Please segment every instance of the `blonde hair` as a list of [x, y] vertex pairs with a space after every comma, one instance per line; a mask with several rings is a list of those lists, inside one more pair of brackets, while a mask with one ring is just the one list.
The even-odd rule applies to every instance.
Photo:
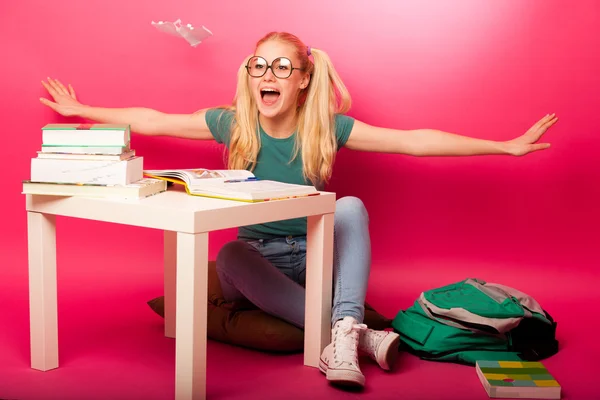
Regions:
[[[335, 130], [335, 113], [344, 114], [350, 109], [351, 99], [348, 90], [335, 70], [329, 57], [324, 51], [313, 48], [309, 49], [315, 62], [310, 60], [307, 46], [294, 35], [287, 33], [271, 32], [257, 42], [256, 48], [269, 40], [278, 40], [294, 46], [302, 67], [311, 77], [309, 85], [300, 92], [298, 108], [298, 124], [294, 154], [290, 162], [301, 152], [304, 178], [314, 184], [325, 183], [330, 179], [337, 149], [337, 142]], [[245, 68], [250, 55], [239, 68], [236, 94], [232, 105], [228, 108], [236, 113], [231, 130], [228, 159], [227, 163], [229, 169], [254, 169], [260, 147], [260, 141], [257, 104], [250, 88], [250, 80]]]

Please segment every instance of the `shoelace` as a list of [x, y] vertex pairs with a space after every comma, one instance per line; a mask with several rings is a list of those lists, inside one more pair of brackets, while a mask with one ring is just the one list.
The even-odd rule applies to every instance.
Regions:
[[334, 346], [334, 359], [338, 360], [338, 355], [342, 362], [345, 362], [351, 364], [357, 364], [357, 350], [360, 332], [367, 329], [366, 324], [354, 324], [349, 321], [351, 320], [344, 320], [336, 327]]
[[366, 351], [370, 353], [374, 353], [376, 349], [378, 342], [383, 338], [383, 334], [384, 333], [372, 330], [368, 330], [362, 335], [363, 342], [361, 347]]

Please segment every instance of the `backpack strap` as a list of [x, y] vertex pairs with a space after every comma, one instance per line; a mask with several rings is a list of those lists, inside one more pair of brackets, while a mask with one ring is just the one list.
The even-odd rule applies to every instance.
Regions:
[[[543, 316], [546, 314], [540, 304], [532, 297], [518, 290], [501, 284], [493, 283], [488, 283], [484, 286], [488, 288], [493, 288], [501, 291], [505, 293], [506, 295], [517, 299], [524, 309], [530, 311], [530, 313], [537, 313]], [[530, 315], [526, 317], [532, 317]]]
[[421, 307], [422, 311], [426, 314], [427, 317], [440, 323], [449, 326], [460, 329], [465, 329], [477, 333], [481, 333], [481, 331], [469, 327], [459, 323], [451, 319], [439, 317], [432, 312], [429, 308], [430, 303], [422, 297], [423, 295], [417, 299], [417, 304]]
[[[457, 308], [445, 309], [437, 307], [426, 299], [424, 293], [421, 294], [417, 301], [428, 315], [434, 314], [444, 317], [443, 319], [435, 318], [440, 322], [452, 326], [467, 329], [464, 325], [459, 323], [462, 321], [469, 325], [489, 326], [495, 329], [499, 333], [503, 334], [518, 326], [523, 317], [504, 318], [500, 319], [483, 317], [468, 311], [462, 308]], [[483, 330], [473, 330], [474, 332], [483, 333], [490, 333]]]
[[500, 304], [509, 299], [514, 300], [516, 299], [523, 313], [523, 317], [528, 318], [532, 317], [532, 313], [520, 302], [520, 298], [512, 294], [519, 295], [522, 299], [530, 298], [527, 295], [512, 288], [503, 285], [490, 283], [469, 279], [464, 283], [469, 284]]
[[420, 345], [424, 346], [434, 329], [433, 325], [426, 324], [421, 322], [416, 318], [410, 315], [412, 313], [400, 311], [392, 322], [393, 327], [396, 331], [409, 338]]

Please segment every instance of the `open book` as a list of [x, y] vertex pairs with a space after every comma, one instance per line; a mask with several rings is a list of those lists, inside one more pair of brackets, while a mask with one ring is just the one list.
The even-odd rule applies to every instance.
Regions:
[[251, 202], [257, 202], [293, 198], [320, 194], [314, 186], [293, 184], [269, 180], [261, 180], [255, 177], [249, 170], [211, 170], [199, 168], [197, 169], [157, 170], [145, 170], [144, 174], [149, 177], [160, 179], [184, 185], [188, 194], [200, 196]]

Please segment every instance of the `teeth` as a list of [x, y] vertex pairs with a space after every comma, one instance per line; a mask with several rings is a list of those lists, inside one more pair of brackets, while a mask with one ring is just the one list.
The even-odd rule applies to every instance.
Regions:
[[267, 88], [261, 89], [262, 92], [272, 92], [279, 93], [279, 91], [275, 89]]

